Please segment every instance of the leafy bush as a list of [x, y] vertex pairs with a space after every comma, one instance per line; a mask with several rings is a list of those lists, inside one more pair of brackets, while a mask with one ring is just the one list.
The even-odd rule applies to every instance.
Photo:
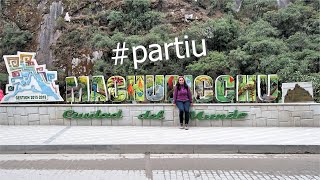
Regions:
[[111, 28], [120, 31], [124, 32], [127, 34], [143, 34], [162, 22], [163, 17], [164, 17], [162, 13], [156, 11], [152, 11], [150, 8], [150, 1], [148, 0], [125, 0], [123, 9], [120, 11], [112, 11], [108, 16], [109, 24]]
[[4, 55], [16, 54], [18, 50], [19, 51], [23, 51], [24, 49], [27, 45], [32, 39], [32, 35], [29, 31], [25, 31], [21, 30], [17, 27], [9, 24], [6, 24], [0, 34], [0, 57], [2, 57]]

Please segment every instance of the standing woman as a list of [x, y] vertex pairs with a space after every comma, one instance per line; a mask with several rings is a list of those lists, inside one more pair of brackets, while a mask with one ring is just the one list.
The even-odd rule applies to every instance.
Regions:
[[192, 107], [192, 96], [190, 90], [190, 89], [186, 83], [184, 77], [179, 75], [178, 82], [176, 85], [174, 92], [174, 104], [178, 107], [179, 111], [180, 127], [180, 129], [184, 129], [183, 124], [183, 115], [185, 115], [185, 130], [187, 130], [189, 129], [188, 125], [189, 121], [189, 116], [190, 104]]

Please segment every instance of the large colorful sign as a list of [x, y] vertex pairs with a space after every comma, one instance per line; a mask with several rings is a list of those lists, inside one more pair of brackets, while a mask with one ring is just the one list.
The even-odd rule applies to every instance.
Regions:
[[18, 52], [18, 55], [5, 55], [4, 59], [9, 77], [9, 82], [6, 86], [6, 95], [2, 98], [1, 103], [18, 102], [38, 102], [59, 101], [63, 101], [63, 99], [60, 95], [59, 88], [55, 83], [57, 79], [57, 71], [49, 71], [46, 69], [46, 65], [39, 65], [35, 59], [35, 53]]
[[[108, 101], [117, 102], [125, 102], [130, 103], [134, 101], [137, 102], [158, 102], [171, 103], [173, 98], [173, 91], [178, 79], [178, 75], [145, 75], [147, 76], [139, 75], [135, 76], [127, 76], [126, 78], [121, 76], [113, 76], [108, 79], [106, 84], [103, 76], [93, 76], [91, 82], [88, 76], [72, 77], [66, 77], [66, 86], [67, 102], [104, 102]], [[219, 102], [223, 103], [244, 102], [274, 102], [278, 97], [278, 75], [239, 75], [235, 78], [229, 75], [222, 75], [213, 80], [210, 76], [204, 75], [197, 76], [193, 81], [193, 75], [185, 75], [184, 77], [188, 86], [192, 89], [193, 98], [196, 103], [206, 103]]]

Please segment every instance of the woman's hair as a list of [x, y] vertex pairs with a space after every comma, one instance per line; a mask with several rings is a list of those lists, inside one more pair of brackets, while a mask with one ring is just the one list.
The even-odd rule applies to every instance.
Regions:
[[188, 89], [188, 84], [187, 86], [186, 81], [183, 76], [179, 76], [178, 79], [176, 86], [178, 90], [181, 90], [181, 86], [183, 85], [180, 85], [179, 80], [180, 78], [184, 79], [184, 85], [183, 83], [184, 88]]

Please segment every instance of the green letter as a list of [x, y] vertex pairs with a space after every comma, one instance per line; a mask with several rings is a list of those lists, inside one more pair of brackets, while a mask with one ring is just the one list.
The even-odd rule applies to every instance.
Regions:
[[202, 75], [197, 77], [196, 77], [194, 81], [194, 96], [196, 100], [196, 102], [202, 103], [206, 103], [214, 101], [213, 100], [213, 82], [212, 78], [206, 75]]
[[237, 94], [236, 99], [237, 102], [255, 102], [256, 100], [256, 75], [237, 75], [237, 85], [236, 90]]
[[63, 115], [64, 118], [72, 118], [72, 116], [74, 112], [73, 110], [68, 110], [64, 112]]
[[235, 93], [234, 90], [234, 86], [235, 84], [234, 79], [232, 76], [226, 75], [222, 75], [218, 77], [217, 78], [215, 84], [215, 95], [218, 102], [233, 102]]

